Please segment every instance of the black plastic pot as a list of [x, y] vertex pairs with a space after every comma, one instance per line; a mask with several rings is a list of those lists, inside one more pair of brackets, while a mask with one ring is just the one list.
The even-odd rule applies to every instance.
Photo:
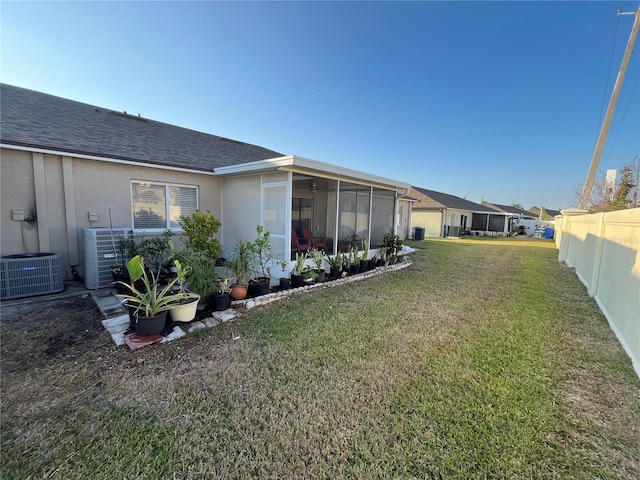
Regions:
[[296, 288], [304, 286], [304, 275], [299, 275], [291, 274], [291, 286], [292, 288]]
[[287, 278], [280, 278], [279, 281], [279, 289], [282, 290], [286, 290], [291, 288], [291, 279]]
[[164, 329], [166, 324], [166, 320], [167, 312], [165, 311], [153, 317], [141, 317], [137, 315], [135, 317], [135, 326], [137, 335], [145, 335], [160, 334]]
[[267, 277], [259, 277], [254, 280], [250, 280], [248, 287], [248, 295], [251, 297], [256, 297], [268, 294], [270, 285], [270, 279]]
[[318, 269], [320, 270], [316, 270], [317, 275], [316, 282], [317, 283], [321, 283], [325, 281], [326, 271], [323, 269]]
[[341, 273], [341, 269], [335, 269], [331, 268], [330, 271], [330, 278], [334, 279], [339, 278]]
[[359, 264], [352, 264], [349, 269], [349, 275], [354, 275], [359, 273]]
[[362, 273], [367, 271], [368, 269], [368, 260], [360, 260], [359, 267], [359, 272]]
[[231, 299], [229, 293], [216, 293], [212, 295], [212, 302], [215, 311], [222, 311], [227, 310], [230, 306]]

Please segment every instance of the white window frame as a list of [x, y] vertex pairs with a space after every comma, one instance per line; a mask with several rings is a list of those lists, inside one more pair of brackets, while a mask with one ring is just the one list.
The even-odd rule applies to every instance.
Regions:
[[[130, 188], [131, 198], [131, 220], [132, 230], [135, 232], [162, 232], [168, 229], [175, 232], [181, 232], [182, 230], [179, 226], [171, 228], [170, 211], [170, 195], [169, 191], [170, 187], [190, 188], [195, 190], [196, 209], [199, 209], [199, 187], [196, 185], [180, 184], [154, 181], [136, 180], [131, 180]], [[165, 190], [165, 227], [161, 228], [136, 228], [134, 221], [135, 212], [134, 211], [134, 184], [147, 184], [157, 186], [164, 186]]]

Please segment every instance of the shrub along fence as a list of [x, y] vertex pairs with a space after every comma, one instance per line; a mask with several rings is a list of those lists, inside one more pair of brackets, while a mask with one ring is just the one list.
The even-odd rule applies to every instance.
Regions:
[[556, 244], [559, 250], [559, 260], [574, 268], [578, 277], [587, 288], [590, 296], [594, 297], [596, 301], [622, 345], [631, 358], [636, 372], [640, 378], [640, 257], [638, 253], [640, 249], [640, 208], [588, 215], [585, 210], [575, 209], [562, 210], [562, 217], [557, 217], [556, 226]]

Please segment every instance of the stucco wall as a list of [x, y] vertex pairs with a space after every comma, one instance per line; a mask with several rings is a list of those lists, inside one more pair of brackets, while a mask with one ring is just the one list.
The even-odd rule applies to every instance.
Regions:
[[0, 198], [0, 238], [0, 252], [4, 255], [34, 252], [39, 252], [37, 223], [22, 222], [22, 227], [24, 231], [24, 243], [20, 222], [12, 220], [12, 210], [22, 210], [28, 214], [35, 211], [36, 204], [32, 162], [30, 153], [11, 150], [2, 149], [0, 153], [0, 177], [1, 181]]
[[224, 210], [222, 218], [222, 241], [224, 249], [223, 255], [228, 255], [229, 249], [234, 247], [238, 239], [253, 240], [256, 235], [256, 227], [260, 224], [261, 194], [261, 176], [257, 174], [237, 177], [227, 178], [222, 179], [222, 203]]
[[425, 236], [430, 237], [442, 237], [442, 213], [438, 210], [429, 211], [421, 210], [416, 210], [414, 207], [411, 217], [411, 224], [412, 228], [417, 226], [425, 228]]
[[[220, 196], [220, 180], [210, 175], [164, 170], [153, 167], [143, 167], [51, 155], [42, 156], [44, 164], [43, 192], [38, 192], [38, 175], [34, 173], [34, 157], [38, 158], [38, 154], [2, 149], [0, 168], [2, 192], [0, 213], [2, 233], [1, 255], [20, 253], [49, 251], [62, 254], [65, 278], [71, 278], [71, 266], [77, 264], [80, 255], [82, 227], [109, 227], [109, 208], [114, 226], [132, 227], [131, 196], [131, 180], [190, 185], [198, 186], [199, 208], [204, 211], [209, 210], [219, 219], [221, 215]], [[19, 223], [11, 219], [12, 209], [37, 210], [38, 222], [33, 224], [24, 223], [24, 243]], [[98, 221], [89, 222], [88, 212], [98, 213]], [[48, 249], [42, 245], [48, 240]]]

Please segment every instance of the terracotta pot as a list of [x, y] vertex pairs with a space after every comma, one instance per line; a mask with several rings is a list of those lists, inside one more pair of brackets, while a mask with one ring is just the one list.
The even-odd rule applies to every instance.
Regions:
[[230, 291], [230, 295], [233, 299], [238, 300], [244, 299], [247, 295], [247, 285], [235, 284], [233, 284]]

